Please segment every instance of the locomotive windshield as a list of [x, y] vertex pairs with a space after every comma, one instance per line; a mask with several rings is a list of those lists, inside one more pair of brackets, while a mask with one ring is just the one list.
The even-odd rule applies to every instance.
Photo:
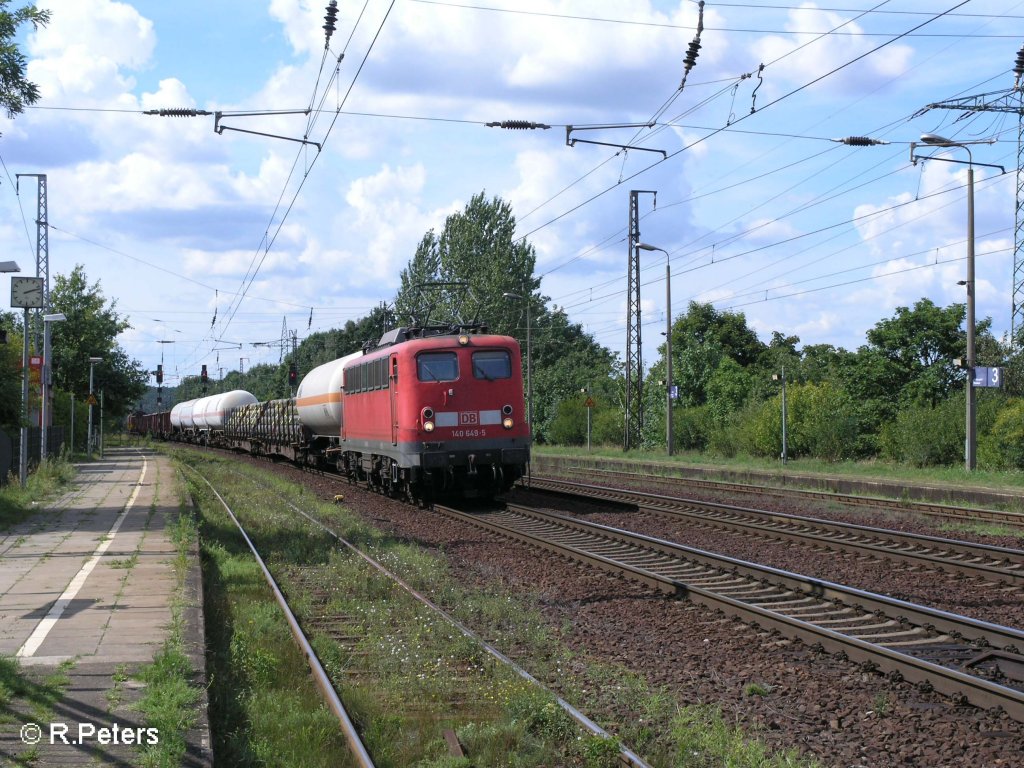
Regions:
[[473, 373], [475, 378], [490, 380], [511, 378], [512, 373], [510, 356], [507, 350], [475, 351], [472, 356]]
[[417, 355], [417, 373], [420, 381], [456, 381], [459, 376], [457, 354], [453, 352], [431, 352]]

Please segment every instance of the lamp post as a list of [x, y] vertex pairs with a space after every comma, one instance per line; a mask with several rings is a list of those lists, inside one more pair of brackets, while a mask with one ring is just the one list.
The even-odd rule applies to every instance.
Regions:
[[63, 313], [43, 314], [44, 332], [43, 365], [42, 378], [41, 427], [41, 439], [40, 460], [45, 461], [49, 454], [48, 449], [48, 430], [49, 422], [52, 418], [50, 401], [51, 395], [51, 376], [52, 372], [51, 359], [51, 323], [65, 321], [66, 317]]
[[782, 389], [782, 404], [781, 408], [782, 428], [782, 444], [781, 461], [784, 466], [787, 462], [787, 410], [785, 370], [783, 365], [781, 369], [781, 374], [772, 374], [772, 381], [781, 381]]
[[[966, 321], [966, 418], [965, 467], [968, 472], [976, 469], [976, 404], [974, 386], [975, 348], [975, 241], [974, 218], [974, 163], [969, 144], [993, 144], [995, 139], [961, 142], [956, 142], [934, 134], [926, 133], [921, 136], [921, 142], [931, 146], [964, 149], [968, 154], [967, 201], [967, 275], [965, 283], [967, 292]], [[911, 142], [911, 160], [914, 165], [920, 157], [914, 154], [916, 143]], [[938, 157], [927, 157], [931, 159], [962, 163], [961, 161]], [[1002, 167], [979, 163], [991, 167]]]
[[530, 435], [532, 441], [532, 406], [533, 402], [532, 391], [531, 361], [532, 357], [531, 350], [531, 326], [529, 298], [516, 293], [504, 292], [502, 297], [510, 299], [523, 300], [525, 304], [526, 330], [526, 341], [527, 387], [527, 422], [530, 427]]
[[102, 357], [89, 357], [90, 365], [89, 374], [88, 426], [87, 427], [87, 453], [91, 454], [93, 446], [93, 402], [94, 398], [93, 394], [94, 386], [94, 368], [95, 364], [103, 361]]
[[670, 257], [667, 251], [661, 248], [644, 243], [637, 243], [638, 248], [647, 251], [660, 251], [666, 255], [666, 329], [665, 333], [666, 339], [666, 427], [667, 455], [673, 455], [672, 371], [672, 339], [671, 278]]

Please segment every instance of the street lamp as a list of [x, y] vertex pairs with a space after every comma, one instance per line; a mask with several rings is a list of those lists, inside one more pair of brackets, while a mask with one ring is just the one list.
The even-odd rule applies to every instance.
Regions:
[[90, 364], [89, 375], [89, 398], [88, 403], [89, 407], [88, 414], [87, 439], [87, 453], [91, 454], [93, 446], [93, 403], [94, 399], [93, 395], [94, 383], [94, 368], [95, 364], [103, 361], [102, 357], [91, 357], [88, 359]]
[[[960, 142], [953, 141], [934, 134], [927, 133], [921, 135], [921, 142], [931, 146], [966, 149], [968, 156], [967, 201], [967, 278], [965, 283], [967, 292], [966, 345], [966, 420], [965, 465], [967, 472], [976, 469], [976, 406], [974, 386], [975, 346], [975, 243], [974, 216], [974, 187], [973, 158], [969, 145], [994, 143], [994, 139]], [[923, 159], [913, 153], [917, 144], [911, 142], [911, 162], [916, 165], [917, 159]], [[927, 157], [931, 159], [961, 163], [961, 161], [938, 157]], [[1003, 167], [979, 163], [991, 167]]]
[[40, 460], [45, 461], [49, 454], [48, 447], [48, 430], [49, 422], [52, 418], [50, 401], [51, 397], [51, 376], [52, 372], [51, 359], [51, 323], [65, 321], [66, 317], [62, 312], [53, 314], [44, 314], [42, 318], [44, 325], [44, 338], [42, 384], [41, 423], [41, 439]]
[[671, 282], [670, 259], [668, 252], [661, 248], [644, 243], [638, 243], [637, 248], [647, 251], [660, 251], [666, 255], [666, 366], [666, 425], [667, 455], [673, 455], [673, 428], [672, 397], [672, 339]]
[[2, 261], [0, 264], [0, 273], [16, 272], [20, 272], [20, 268], [15, 261]]
[[787, 416], [786, 383], [784, 365], [781, 369], [781, 374], [772, 374], [772, 381], [781, 381], [782, 389], [782, 404], [781, 408], [782, 428], [782, 444], [781, 461], [784, 466], [787, 462]]
[[524, 300], [525, 305], [526, 327], [526, 341], [527, 347], [526, 352], [527, 374], [527, 405], [528, 409], [527, 422], [530, 427], [530, 435], [532, 441], [532, 406], [533, 402], [532, 391], [531, 360], [532, 356], [531, 351], [531, 325], [529, 299], [519, 294], [508, 292], [504, 292], [503, 297], [509, 299]]

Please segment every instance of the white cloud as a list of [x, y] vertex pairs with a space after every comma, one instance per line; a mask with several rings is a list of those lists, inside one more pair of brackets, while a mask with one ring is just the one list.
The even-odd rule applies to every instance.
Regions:
[[51, 11], [51, 23], [29, 36], [27, 48], [33, 57], [28, 66], [29, 79], [38, 84], [44, 98], [58, 100], [71, 96], [77, 101], [85, 97], [97, 101], [110, 98], [134, 86], [134, 81], [121, 73], [122, 68], [140, 69], [149, 61], [155, 45], [155, 36], [152, 23], [130, 5], [110, 0], [46, 0], [41, 6]]
[[[764, 73], [765, 82], [770, 92], [788, 91], [790, 84], [803, 84], [840, 68], [878, 46], [877, 39], [864, 35], [864, 28], [850, 16], [820, 9], [813, 3], [806, 2], [789, 12], [786, 27], [788, 35], [766, 35], [755, 44], [754, 51], [761, 61], [768, 65]], [[896, 43], [887, 46], [829, 78], [824, 87], [846, 98], [853, 92], [862, 93], [878, 83], [891, 80], [906, 71], [913, 54], [912, 47]], [[781, 78], [785, 84], [781, 86], [775, 81]]]

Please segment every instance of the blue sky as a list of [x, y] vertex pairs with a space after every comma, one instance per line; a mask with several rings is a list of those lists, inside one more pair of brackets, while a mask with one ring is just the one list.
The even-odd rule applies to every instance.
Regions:
[[[51, 275], [81, 264], [135, 326], [120, 339], [129, 354], [152, 370], [163, 356], [168, 384], [180, 376], [277, 361], [277, 349], [251, 344], [277, 339], [284, 323], [300, 337], [358, 318], [395, 293], [399, 275], [421, 237], [483, 189], [508, 201], [537, 253], [543, 292], [615, 352], [625, 348], [627, 230], [630, 189], [657, 190], [640, 198], [642, 240], [670, 252], [674, 313], [694, 299], [743, 313], [765, 342], [775, 329], [809, 344], [828, 343], [855, 350], [873, 324], [925, 296], [944, 306], [965, 299], [966, 165], [942, 162], [911, 163], [909, 143], [929, 131], [963, 141], [998, 139], [972, 148], [974, 162], [1005, 165], [1010, 173], [976, 167], [978, 317], [991, 317], [997, 336], [1011, 327], [1017, 115], [918, 110], [933, 102], [1013, 88], [1015, 56], [1024, 41], [1024, 2], [706, 3], [699, 58], [679, 90], [699, 14], [695, 2], [393, 0], [343, 1], [324, 68], [324, 0], [139, 1], [41, 0], [54, 17], [47, 29], [23, 36], [31, 79], [42, 87], [39, 107], [0, 125], [0, 238], [6, 257], [34, 269], [35, 192], [29, 179], [15, 195], [14, 173], [48, 174]], [[645, 363], [653, 363], [665, 318], [664, 253], [641, 254]], [[214, 117], [164, 118], [141, 115], [142, 110], [187, 107], [226, 112], [300, 109], [322, 104], [315, 120], [301, 115], [223, 118], [232, 127], [320, 142], [322, 151], [290, 141], [229, 131], [214, 133]], [[653, 122], [654, 129], [614, 128], [572, 134], [633, 149], [566, 142], [566, 127]], [[508, 118], [552, 124], [548, 131], [501, 131], [482, 124]], [[859, 149], [828, 140], [851, 135], [875, 137], [892, 143]], [[967, 159], [958, 148], [943, 156]]]

